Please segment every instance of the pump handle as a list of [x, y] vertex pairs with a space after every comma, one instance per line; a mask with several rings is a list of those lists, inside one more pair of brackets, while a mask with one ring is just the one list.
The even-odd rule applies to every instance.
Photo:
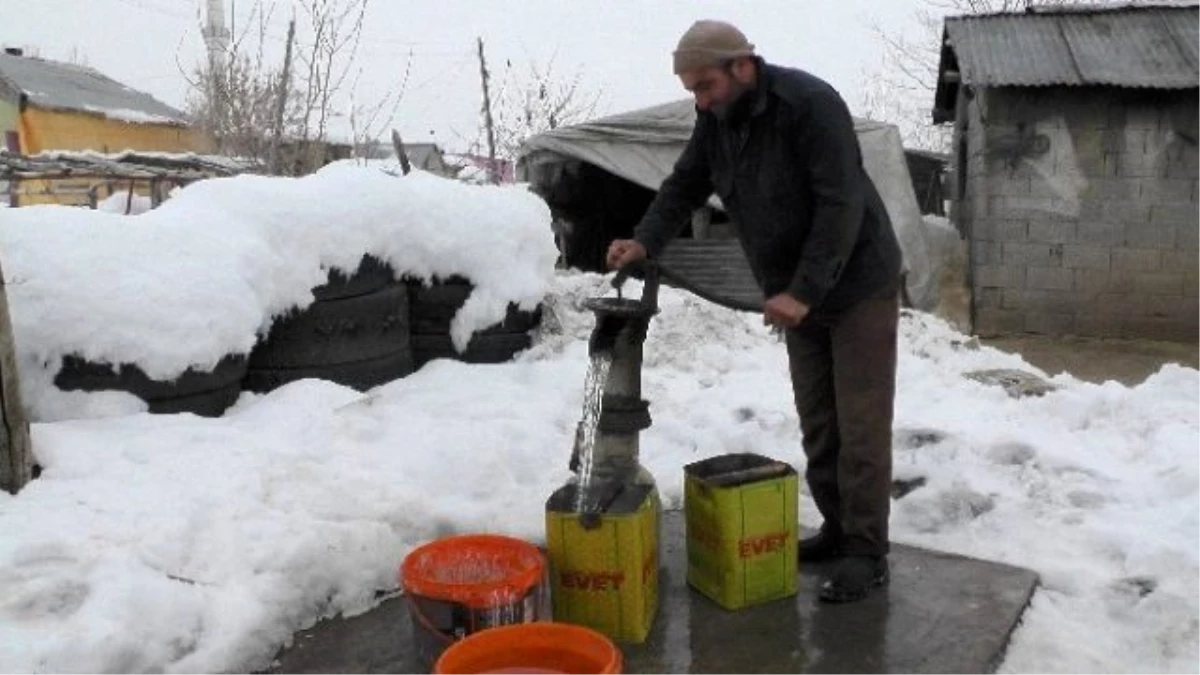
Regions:
[[615, 289], [620, 289], [631, 275], [644, 280], [641, 304], [648, 309], [656, 311], [658, 305], [657, 300], [659, 285], [659, 265], [653, 260], [646, 258], [628, 263], [618, 270], [611, 283]]

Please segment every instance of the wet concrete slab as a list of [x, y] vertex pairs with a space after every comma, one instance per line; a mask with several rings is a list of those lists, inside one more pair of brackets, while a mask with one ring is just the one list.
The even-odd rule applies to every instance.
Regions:
[[[1008, 640], [1037, 586], [1037, 576], [1031, 570], [895, 544], [890, 558], [892, 583], [859, 603], [830, 605], [817, 601], [816, 592], [825, 569], [821, 564], [802, 567], [798, 596], [730, 613], [686, 586], [686, 559], [682, 512], [664, 513], [664, 566], [660, 580], [663, 591], [659, 614], [650, 638], [643, 645], [621, 645], [628, 673], [782, 672], [786, 673], [867, 672], [993, 672], [1002, 660]], [[410, 621], [403, 597], [391, 597], [364, 615], [326, 620], [296, 635], [293, 645], [279, 654], [269, 673], [378, 673], [423, 672], [413, 653]]]

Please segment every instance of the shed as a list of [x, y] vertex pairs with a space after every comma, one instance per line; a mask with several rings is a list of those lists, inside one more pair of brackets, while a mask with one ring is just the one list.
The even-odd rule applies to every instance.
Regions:
[[[695, 106], [689, 98], [543, 132], [526, 140], [518, 155], [517, 176], [545, 198], [551, 208], [565, 265], [595, 271], [602, 269], [604, 252], [611, 240], [629, 236], [686, 145], [695, 124]], [[856, 118], [855, 125], [866, 168], [884, 200], [905, 255], [907, 297], [914, 306], [927, 310], [937, 304], [937, 274], [926, 243], [924, 227], [909, 175], [898, 129], [894, 125]], [[710, 294], [757, 305], [762, 299], [740, 246], [716, 196], [693, 216], [692, 223], [664, 250], [664, 263]]]
[[969, 244], [968, 272], [973, 330], [984, 335], [1023, 333], [1188, 340], [1197, 340], [1198, 238], [1198, 6], [1195, 2], [1158, 6], [1130, 5], [1045, 7], [1026, 12], [949, 17], [946, 22], [932, 119], [955, 124], [950, 217]]

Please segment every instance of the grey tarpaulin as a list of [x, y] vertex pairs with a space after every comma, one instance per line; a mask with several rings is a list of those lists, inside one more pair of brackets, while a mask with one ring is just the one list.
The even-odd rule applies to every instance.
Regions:
[[[690, 136], [695, 122], [695, 108], [690, 98], [648, 108], [615, 115], [576, 125], [556, 129], [533, 136], [523, 144], [518, 162], [518, 180], [525, 180], [534, 166], [543, 163], [561, 162], [565, 158], [586, 162], [651, 190], [657, 190], [671, 170]], [[930, 311], [937, 303], [937, 284], [920, 211], [912, 185], [898, 129], [891, 124], [855, 118], [855, 127], [863, 151], [865, 168], [880, 192], [896, 230], [904, 254], [907, 288], [913, 307]]]

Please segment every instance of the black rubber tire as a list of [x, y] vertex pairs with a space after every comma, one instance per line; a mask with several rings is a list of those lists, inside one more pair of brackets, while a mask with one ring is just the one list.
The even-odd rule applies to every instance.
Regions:
[[516, 304], [510, 304], [504, 321], [480, 332], [487, 334], [497, 334], [502, 333], [525, 334], [539, 326], [542, 318], [542, 309], [540, 305], [531, 311], [520, 310]]
[[409, 314], [407, 288], [398, 284], [366, 295], [314, 302], [302, 311], [276, 320], [267, 337], [256, 345], [250, 354], [249, 367], [255, 369], [300, 368], [366, 361], [390, 355], [407, 345]]
[[118, 370], [109, 364], [91, 362], [73, 355], [63, 357], [62, 368], [53, 381], [63, 391], [124, 391], [139, 397], [148, 403], [151, 412], [192, 412], [199, 415], [212, 416], [220, 415], [236, 399], [248, 367], [248, 361], [244, 355], [227, 355], [210, 371], [200, 371], [190, 368], [174, 381], [151, 380], [137, 365], [125, 364]]
[[313, 288], [312, 291], [317, 301], [337, 300], [371, 294], [389, 286], [397, 284], [393, 270], [389, 265], [378, 258], [368, 254], [363, 256], [356, 271], [348, 276], [341, 270], [336, 268], [330, 269], [327, 283]]
[[[541, 320], [541, 308], [539, 307], [532, 311], [522, 311], [515, 305], [510, 305], [504, 321], [481, 330], [476, 334], [523, 334], [537, 327]], [[452, 311], [421, 315], [415, 312], [411, 312], [412, 334], [431, 335], [448, 335], [453, 316], [457, 309]]]
[[318, 365], [296, 368], [250, 368], [242, 382], [243, 389], [260, 393], [268, 392], [288, 383], [307, 378], [323, 379], [362, 391], [411, 374], [414, 368], [412, 351], [406, 347], [394, 353], [382, 357], [349, 363]]
[[467, 279], [457, 276], [442, 280], [435, 280], [431, 286], [418, 281], [409, 281], [408, 286], [410, 293], [410, 306], [413, 317], [434, 317], [445, 318], [448, 322], [463, 305], [473, 290], [473, 286]]
[[[452, 320], [472, 292], [473, 286], [465, 279], [455, 277], [445, 282], [436, 283], [432, 286], [424, 286], [415, 282], [409, 284], [410, 293], [409, 297], [412, 334], [444, 335], [449, 333]], [[525, 333], [539, 325], [541, 320], [541, 307], [528, 311], [520, 310], [515, 304], [509, 304], [504, 321], [476, 332], [480, 334]]]
[[155, 399], [148, 402], [149, 412], [157, 414], [173, 414], [187, 412], [206, 417], [219, 417], [231, 406], [236, 402], [242, 392], [241, 380], [221, 389], [172, 398]]
[[433, 359], [444, 358], [459, 360], [467, 363], [484, 364], [502, 363], [510, 360], [518, 353], [530, 347], [532, 343], [531, 335], [524, 333], [510, 333], [482, 334], [476, 333], [463, 353], [456, 353], [450, 335], [423, 335], [415, 334], [411, 336], [413, 357], [418, 368]]

